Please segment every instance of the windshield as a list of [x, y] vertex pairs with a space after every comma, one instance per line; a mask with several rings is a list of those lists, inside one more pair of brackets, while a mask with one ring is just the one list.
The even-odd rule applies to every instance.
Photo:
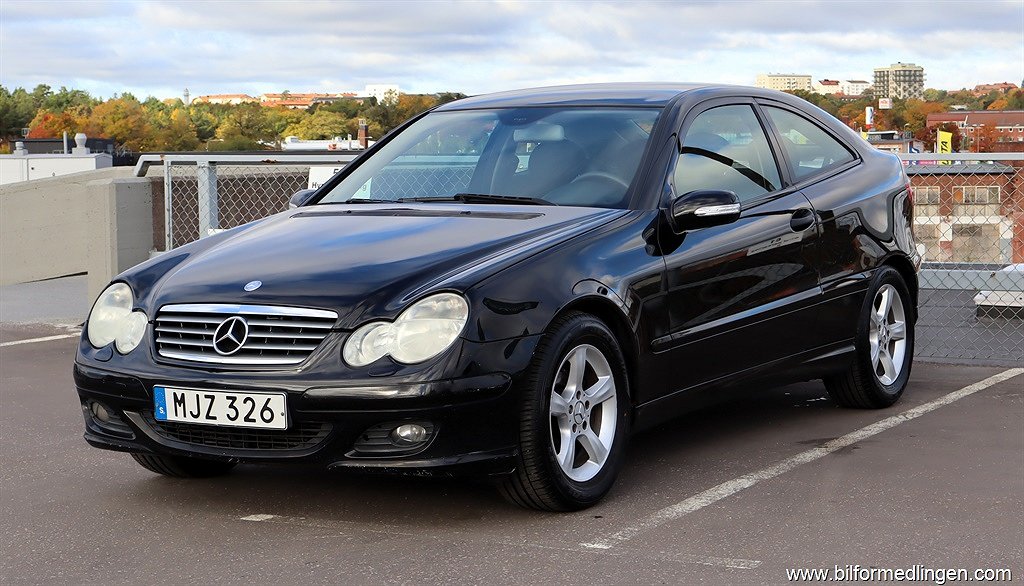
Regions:
[[524, 203], [615, 208], [626, 208], [626, 191], [632, 181], [660, 109], [648, 108], [617, 108], [563, 107], [555, 108], [519, 108], [434, 112], [426, 115], [391, 140], [317, 202], [321, 204], [416, 200], [461, 201], [473, 203], [515, 203], [520, 197]]

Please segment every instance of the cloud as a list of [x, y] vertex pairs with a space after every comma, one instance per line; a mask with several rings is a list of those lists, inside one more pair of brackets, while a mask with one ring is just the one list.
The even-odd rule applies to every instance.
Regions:
[[589, 81], [691, 80], [751, 84], [759, 72], [800, 72], [819, 78], [871, 78], [873, 68], [903, 60], [925, 66], [930, 87], [956, 88], [994, 81], [1020, 81], [1024, 74], [1024, 5], [1019, 0], [976, 2], [709, 2], [450, 2], [297, 2], [179, 1], [67, 2], [4, 0], [0, 5], [0, 83], [6, 86], [69, 85], [104, 95], [122, 91], [168, 97], [188, 86], [194, 96], [207, 93], [361, 89], [366, 83], [397, 82], [405, 91], [420, 92], [451, 90], [478, 93], [524, 86]]

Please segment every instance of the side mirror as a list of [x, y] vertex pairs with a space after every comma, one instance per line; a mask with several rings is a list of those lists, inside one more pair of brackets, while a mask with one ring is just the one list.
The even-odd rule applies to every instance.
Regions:
[[699, 190], [687, 193], [676, 198], [668, 211], [668, 220], [673, 231], [678, 234], [690, 230], [728, 224], [740, 219], [741, 205], [736, 194], [730, 191], [718, 190]]
[[316, 190], [314, 189], [305, 189], [297, 192], [289, 199], [289, 209], [293, 209], [301, 206], [308, 201]]

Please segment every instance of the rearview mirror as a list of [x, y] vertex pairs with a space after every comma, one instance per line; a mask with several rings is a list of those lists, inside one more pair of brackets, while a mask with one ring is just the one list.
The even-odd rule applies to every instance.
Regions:
[[293, 209], [299, 207], [308, 201], [316, 190], [314, 189], [305, 189], [297, 192], [289, 199], [289, 209]]
[[668, 215], [668, 220], [674, 232], [678, 234], [690, 230], [728, 224], [737, 220], [740, 216], [741, 206], [738, 198], [734, 192], [721, 190], [699, 190], [690, 192], [678, 197], [672, 203]]

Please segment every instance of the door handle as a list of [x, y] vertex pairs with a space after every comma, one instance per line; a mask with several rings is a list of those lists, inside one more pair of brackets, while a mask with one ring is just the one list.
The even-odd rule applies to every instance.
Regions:
[[809, 209], [804, 208], [793, 212], [790, 224], [793, 231], [798, 232], [802, 232], [814, 225], [815, 221], [814, 213]]

